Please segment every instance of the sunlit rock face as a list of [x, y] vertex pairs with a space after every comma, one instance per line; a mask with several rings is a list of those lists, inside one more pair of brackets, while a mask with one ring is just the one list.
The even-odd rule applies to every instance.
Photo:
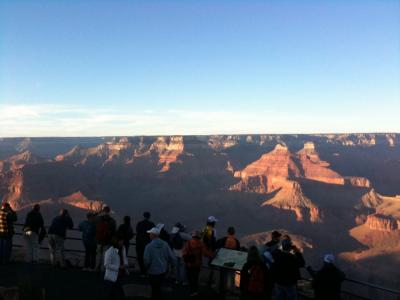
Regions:
[[308, 218], [312, 222], [321, 222], [321, 216], [318, 207], [312, 203], [312, 201], [304, 195], [299, 182], [287, 180], [281, 182], [281, 186], [278, 191], [273, 198], [267, 201], [262, 204], [263, 206], [270, 205], [281, 209], [290, 210], [294, 212], [298, 221], [303, 221]]
[[396, 220], [390, 217], [378, 214], [374, 214], [372, 215], [368, 215], [365, 223], [368, 227], [370, 229], [374, 230], [390, 232], [398, 230], [398, 220]]
[[161, 167], [160, 172], [166, 172], [170, 169], [170, 165], [177, 162], [179, 156], [183, 153], [184, 149], [183, 136], [174, 136], [169, 138], [163, 137], [159, 137], [155, 143], [154, 142], [150, 150], [157, 150], [159, 158], [158, 164], [162, 166]]
[[368, 193], [364, 194], [361, 198], [361, 201], [364, 206], [368, 208], [376, 208], [380, 206], [384, 201], [381, 195], [380, 195], [373, 189], [371, 189]]
[[277, 187], [273, 184], [281, 178], [301, 177], [301, 173], [300, 170], [294, 160], [294, 156], [290, 152], [287, 147], [280, 144], [277, 144], [274, 150], [266, 154], [262, 155], [260, 159], [250, 164], [242, 170], [235, 173], [235, 177], [239, 177], [243, 179], [251, 177], [259, 177], [274, 178], [278, 180], [271, 180], [268, 186], [267, 191], [272, 191], [280, 187], [278, 183]]
[[58, 199], [58, 203], [61, 205], [67, 205], [76, 207], [85, 210], [97, 212], [101, 211], [101, 210], [104, 205], [105, 204], [101, 201], [97, 200], [90, 200], [84, 195], [79, 191], [72, 194]]
[[345, 179], [345, 183], [353, 186], [360, 187], [370, 188], [371, 187], [371, 183], [367, 178], [361, 177], [348, 176], [343, 179]]
[[307, 142], [304, 146], [304, 148], [297, 153], [302, 168], [304, 173], [304, 177], [311, 180], [314, 180], [331, 184], [344, 184], [344, 178], [336, 172], [328, 168], [330, 163], [320, 160], [319, 155], [315, 149], [315, 145], [311, 142]]
[[322, 211], [308, 197], [304, 196], [301, 186], [301, 180], [309, 180], [338, 185], [344, 185], [345, 181], [344, 177], [329, 168], [329, 163], [321, 160], [313, 142], [306, 142], [303, 148], [296, 153], [291, 153], [287, 146], [278, 143], [271, 152], [262, 155], [261, 158], [245, 167], [243, 170], [235, 172], [234, 176], [241, 179], [239, 182], [229, 188], [231, 191], [253, 192], [263, 194], [275, 193], [272, 198], [262, 204], [264, 205], [270, 205], [281, 209], [290, 210], [294, 212], [298, 221], [308, 220], [314, 223], [322, 221]]

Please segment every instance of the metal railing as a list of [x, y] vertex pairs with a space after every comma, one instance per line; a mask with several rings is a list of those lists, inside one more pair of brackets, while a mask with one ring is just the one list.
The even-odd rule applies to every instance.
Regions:
[[[393, 295], [393, 299], [400, 300], [400, 290], [393, 289], [384, 287], [374, 284], [362, 281], [349, 278], [345, 278], [345, 282], [357, 285], [364, 288], [368, 288], [377, 291], [388, 294]], [[354, 292], [348, 291], [342, 288], [342, 295], [349, 297], [346, 299], [370, 300], [375, 300], [373, 299], [364, 297]], [[86, 252], [81, 249], [64, 249], [65, 252], [84, 253]], [[82, 241], [82, 238], [74, 237], [69, 237], [67, 234], [66, 240], [77, 241]], [[14, 244], [13, 243], [13, 247], [20, 248], [24, 247], [24, 245]], [[15, 235], [20, 236], [24, 235], [21, 229], [21, 232], [15, 232]], [[21, 228], [25, 225], [24, 224], [16, 223], [14, 225]], [[136, 256], [128, 255], [128, 258], [137, 260]], [[78, 229], [74, 228], [69, 231], [78, 232], [82, 232]], [[41, 250], [47, 250], [50, 248], [41, 246], [40, 247]], [[131, 246], [135, 246], [137, 244], [133, 242], [128, 244]], [[303, 279], [307, 281], [312, 281], [308, 277]], [[46, 225], [46, 230], [48, 227]]]
[[[24, 236], [24, 234], [22, 231], [24, 224], [18, 223], [14, 223], [14, 226], [21, 228], [21, 232], [16, 231], [13, 235], [20, 236]], [[86, 252], [82, 249], [69, 249], [65, 248], [63, 252], [78, 253], [84, 253]], [[71, 237], [67, 235], [65, 239], [65, 240], [74, 241], [82, 241], [82, 237]], [[78, 233], [82, 233], [81, 232], [78, 228], [72, 228], [67, 230]], [[13, 244], [13, 247], [18, 248], [22, 248], [26, 246], [19, 244], [18, 244]], [[49, 250], [49, 246], [40, 246], [39, 249], [44, 250]], [[137, 257], [135, 256], [129, 255], [126, 257], [133, 259], [137, 259]], [[130, 246], [134, 246], [137, 244], [132, 242], [133, 243], [129, 243]], [[45, 226], [46, 230], [50, 227], [49, 226]], [[47, 234], [46, 237], [44, 238], [47, 238]]]

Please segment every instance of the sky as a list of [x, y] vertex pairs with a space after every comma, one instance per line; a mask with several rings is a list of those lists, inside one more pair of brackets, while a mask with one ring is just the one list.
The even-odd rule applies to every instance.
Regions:
[[287, 133], [382, 132], [400, 132], [400, 1], [370, 0], [324, 1], [281, 0], [173, 1], [100, 1], [37, 1], [1, 0], [0, 5], [0, 137], [27, 136], [97, 136], [130, 135]]

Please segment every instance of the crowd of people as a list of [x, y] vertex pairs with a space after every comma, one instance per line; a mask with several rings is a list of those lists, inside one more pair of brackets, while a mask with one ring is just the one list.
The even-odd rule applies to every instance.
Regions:
[[[104, 280], [109, 299], [124, 299], [124, 294], [120, 280], [129, 275], [128, 254], [131, 241], [136, 236], [136, 254], [141, 277], [147, 278], [152, 290], [152, 300], [162, 299], [162, 286], [167, 274], [173, 270], [177, 285], [188, 286], [191, 298], [198, 296], [200, 272], [204, 266], [209, 267], [213, 259], [221, 248], [240, 251], [247, 251], [247, 260], [240, 272], [240, 291], [242, 300], [262, 299], [266, 300], [270, 299], [287, 300], [297, 299], [297, 282], [301, 278], [300, 269], [306, 266], [302, 253], [294, 244], [289, 235], [283, 235], [277, 231], [272, 232], [270, 241], [260, 246], [252, 246], [248, 249], [243, 248], [235, 235], [235, 227], [229, 227], [225, 236], [217, 240], [216, 225], [218, 221], [214, 216], [207, 217], [205, 228], [188, 233], [185, 226], [178, 221], [169, 232], [162, 223], [156, 224], [151, 221], [151, 215], [148, 211], [143, 214], [143, 220], [138, 222], [134, 231], [129, 216], [125, 216], [120, 227], [112, 216], [110, 207], [106, 206], [98, 213], [88, 213], [87, 218], [77, 226], [81, 232], [85, 253], [83, 270], [104, 272]], [[26, 260], [31, 263], [37, 263], [39, 259], [39, 245], [47, 235], [50, 257], [50, 261], [53, 266], [66, 268], [64, 247], [67, 231], [74, 227], [73, 221], [66, 209], [62, 209], [59, 214], [53, 219], [47, 233], [38, 203], [26, 216], [23, 233], [26, 244]], [[335, 266], [335, 257], [331, 254], [324, 255], [323, 266], [318, 272], [306, 267], [311, 276], [316, 299], [340, 299], [341, 284], [345, 277], [344, 273]], [[14, 234], [14, 224], [17, 220], [17, 216], [8, 203], [3, 203], [0, 212], [0, 264], [9, 263], [12, 249], [12, 238]], [[214, 279], [213, 268], [209, 268], [209, 284], [211, 287]], [[227, 277], [224, 284], [235, 279]]]

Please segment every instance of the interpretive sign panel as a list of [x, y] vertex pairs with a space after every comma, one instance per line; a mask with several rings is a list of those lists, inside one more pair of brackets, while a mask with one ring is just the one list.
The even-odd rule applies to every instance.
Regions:
[[212, 266], [221, 267], [234, 270], [240, 271], [243, 267], [243, 266], [246, 262], [247, 258], [247, 254], [248, 253], [239, 251], [222, 248], [217, 252], [217, 253], [215, 258], [212, 260], [211, 264]]

